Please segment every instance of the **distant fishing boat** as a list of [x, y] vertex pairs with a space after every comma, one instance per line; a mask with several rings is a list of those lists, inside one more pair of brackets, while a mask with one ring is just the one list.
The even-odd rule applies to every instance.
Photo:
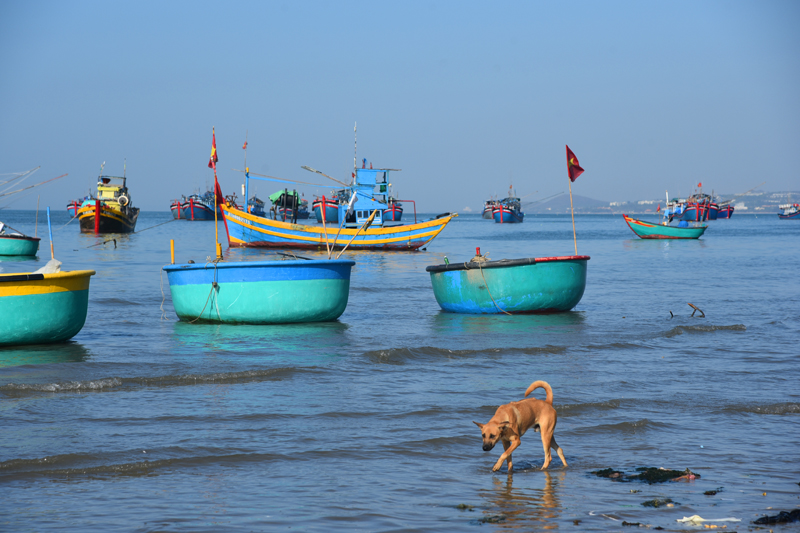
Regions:
[[315, 199], [312, 203], [312, 208], [317, 222], [322, 223], [324, 215], [326, 224], [338, 224], [339, 202], [347, 203], [348, 198], [344, 197], [346, 191], [342, 190], [340, 191], [333, 191], [333, 197], [327, 198], [324, 194], [322, 198]]
[[0, 222], [0, 256], [35, 256], [38, 252], [40, 240], [38, 237], [34, 237], [28, 236]]
[[[124, 172], [123, 177], [103, 175], [103, 163], [97, 185], [97, 197], [88, 197], [83, 201], [78, 211], [80, 229], [81, 233], [131, 233], [135, 231], [135, 227], [140, 209], [132, 206], [130, 194], [126, 185], [126, 177]], [[111, 184], [111, 180], [119, 180], [121, 184]]]
[[709, 211], [711, 207], [711, 197], [706, 194], [699, 193], [691, 196], [686, 200], [685, 207], [681, 215], [680, 220], [685, 221], [702, 222], [708, 220], [709, 215]]
[[[191, 194], [182, 204], [182, 218], [192, 221], [206, 221], [215, 219], [214, 199], [214, 195], [213, 191], [207, 191], [201, 195], [199, 194]], [[221, 217], [221, 212], [218, 207], [216, 216]]]
[[256, 216], [260, 216], [262, 217], [266, 215], [265, 206], [265, 202], [259, 198], [255, 195], [247, 201], [247, 212]]
[[717, 215], [717, 219], [727, 219], [731, 218], [734, 212], [734, 207], [729, 203], [727, 204], [721, 204], [718, 211]]
[[521, 210], [520, 198], [514, 197], [508, 197], [496, 202], [492, 209], [492, 215], [495, 222], [503, 224], [506, 223], [522, 223], [524, 219], [524, 214]]
[[778, 212], [779, 219], [800, 219], [800, 204], [794, 203], [789, 203], [778, 206], [781, 211], [779, 214]]
[[[305, 260], [224, 262], [218, 241], [216, 260], [201, 264], [175, 264], [173, 246], [172, 263], [162, 268], [167, 272], [174, 309], [180, 319], [192, 322], [274, 324], [331, 321], [337, 319], [344, 311], [348, 303], [351, 271], [356, 262], [349, 260]], [[217, 154], [214, 135], [209, 166], [214, 169], [215, 187], [220, 203], [222, 200], [216, 173]], [[243, 212], [235, 209], [242, 216], [260, 218]]]
[[[635, 219], [623, 214], [624, 219], [632, 231], [638, 236], [643, 239], [697, 239], [704, 233], [708, 226], [689, 227], [688, 223], [683, 220], [678, 226], [671, 226], [663, 224], [654, 224]], [[680, 224], [686, 224], [685, 227]]]
[[573, 256], [491, 260], [481, 256], [478, 248], [476, 257], [468, 262], [437, 265], [425, 267], [430, 274], [435, 298], [442, 309], [447, 312], [471, 314], [543, 314], [569, 311], [579, 303], [585, 291], [588, 256]]
[[492, 219], [493, 217], [492, 211], [496, 203], [495, 199], [490, 199], [485, 201], [482, 212], [482, 219]]
[[170, 208], [171, 212], [174, 219], [183, 219], [182, 211], [182, 207], [184, 200], [185, 202], [185, 197], [182, 197], [182, 199], [176, 199], [171, 201]]
[[288, 206], [284, 207], [278, 206], [277, 211], [277, 217], [284, 221], [289, 220], [304, 220], [309, 218], [310, 214], [308, 207], [308, 201], [304, 199], [300, 198], [298, 202], [293, 206]]
[[383, 218], [384, 222], [399, 222], [402, 220], [403, 208], [401, 202], [389, 196], [388, 202], [388, 206], [383, 212]]
[[200, 264], [176, 264], [163, 267], [168, 276], [175, 312], [181, 320], [226, 323], [271, 324], [334, 321], [344, 312], [348, 302], [351, 270], [355, 262], [350, 260], [287, 260], [277, 261], [223, 262]]

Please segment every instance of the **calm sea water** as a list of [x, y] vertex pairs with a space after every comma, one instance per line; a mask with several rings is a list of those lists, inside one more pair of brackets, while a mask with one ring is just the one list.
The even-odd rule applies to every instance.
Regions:
[[[686, 516], [743, 519], [726, 530], [749, 530], [755, 518], [800, 506], [800, 287], [795, 256], [800, 239], [800, 221], [781, 221], [773, 214], [714, 221], [700, 241], [639, 241], [619, 216], [577, 216], [578, 252], [590, 256], [586, 294], [573, 313], [543, 316], [473, 316], [444, 314], [436, 304], [425, 265], [470, 260], [478, 246], [493, 259], [568, 255], [574, 253], [569, 216], [529, 216], [522, 225], [499, 225], [471, 214], [457, 218], [421, 253], [355, 253], [349, 305], [339, 321], [325, 324], [270, 326], [195, 325], [176, 321], [161, 266], [169, 262], [169, 239], [175, 239], [178, 262], [201, 261], [214, 253], [213, 223], [177, 221], [142, 231], [170, 219], [170, 213], [142, 213], [136, 233], [102, 245], [108, 237], [85, 236], [60, 208], [54, 216], [55, 253], [65, 270], [94, 269], [86, 326], [70, 343], [0, 350], [0, 530], [207, 531], [327, 531], [622, 530], [622, 520], [678, 530], [696, 529], [675, 522]], [[538, 471], [544, 457], [538, 434], [528, 433], [514, 456], [515, 473], [490, 472], [501, 451], [483, 452], [476, 421], [486, 422], [499, 404], [520, 399], [532, 380], [551, 383], [559, 419], [556, 434], [570, 465], [565, 469], [556, 456], [548, 471]], [[611, 482], [588, 473], [608, 466], [629, 472], [643, 466], [690, 469], [702, 476], [694, 481], [653, 485]], [[0, 261], [2, 273], [39, 269], [50, 256], [46, 238], [37, 261]], [[0, 220], [33, 234], [34, 212], [1, 211]], [[274, 259], [275, 252], [234, 249], [225, 252], [229, 261]], [[647, 508], [643, 501], [671, 497], [675, 507]], [[692, 316], [688, 301], [705, 311], [706, 317]], [[38, 235], [46, 232], [46, 220], [40, 215]]]

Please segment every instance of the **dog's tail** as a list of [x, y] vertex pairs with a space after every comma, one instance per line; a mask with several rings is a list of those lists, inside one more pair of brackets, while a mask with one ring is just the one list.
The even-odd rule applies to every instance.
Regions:
[[532, 383], [527, 389], [525, 393], [526, 398], [530, 393], [539, 388], [543, 388], [546, 392], [546, 397], [545, 401], [552, 406], [553, 400], [553, 395], [551, 386], [545, 381], [539, 380]]

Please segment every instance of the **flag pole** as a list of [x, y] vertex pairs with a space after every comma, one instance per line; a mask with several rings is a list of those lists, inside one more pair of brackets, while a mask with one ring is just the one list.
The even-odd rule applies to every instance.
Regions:
[[[222, 259], [221, 245], [219, 241], [218, 230], [218, 215], [219, 203], [217, 195], [217, 191], [219, 190], [218, 180], [216, 170], [216, 162], [211, 159], [215, 179], [214, 198], [215, 241], [216, 259]], [[214, 129], [212, 126], [212, 137], [214, 141], [214, 156], [216, 156], [216, 150]]]
[[568, 177], [569, 183], [570, 203], [572, 219], [573, 235], [574, 239], [575, 255], [578, 256], [577, 247], [576, 231], [575, 229], [574, 214], [573, 201], [572, 197], [571, 186], [572, 180]]

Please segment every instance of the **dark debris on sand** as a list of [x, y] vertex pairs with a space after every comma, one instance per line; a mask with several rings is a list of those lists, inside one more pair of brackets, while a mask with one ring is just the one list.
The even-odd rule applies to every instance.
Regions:
[[754, 524], [765, 525], [780, 524], [800, 521], [800, 509], [795, 509], [789, 512], [785, 511], [781, 511], [778, 515], [770, 517], [771, 516], [765, 516], [758, 519], [753, 522]]
[[653, 507], [655, 508], [668, 506], [668, 504], [672, 504], [674, 506], [680, 505], [680, 503], [676, 502], [669, 498], [664, 499], [660, 499], [656, 498], [656, 499], [646, 501], [642, 503], [642, 506], [647, 507]]
[[608, 478], [614, 481], [626, 482], [641, 481], [651, 484], [672, 481], [692, 480], [701, 476], [687, 469], [683, 471], [651, 467], [641, 467], [636, 469], [637, 474], [629, 474], [609, 468], [591, 472], [590, 473], [600, 477]]

